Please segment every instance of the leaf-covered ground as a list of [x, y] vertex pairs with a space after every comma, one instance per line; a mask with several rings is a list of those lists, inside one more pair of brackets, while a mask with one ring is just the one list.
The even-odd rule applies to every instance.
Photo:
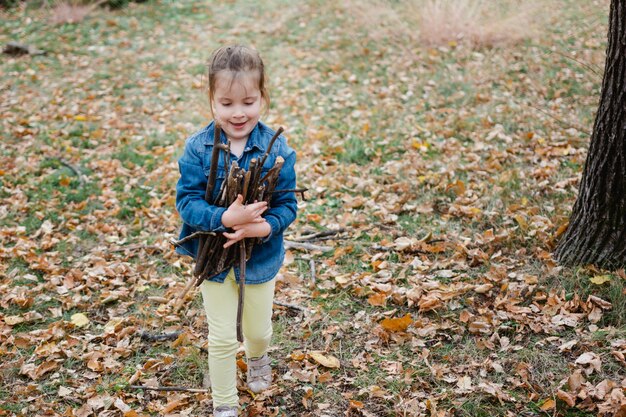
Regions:
[[[329, 251], [291, 250], [278, 281], [277, 301], [304, 309], [276, 305], [274, 347], [275, 383], [270, 391], [252, 398], [241, 384], [242, 404], [249, 415], [328, 416], [474, 416], [517, 415], [604, 416], [626, 414], [626, 273], [561, 267], [550, 258], [556, 237], [563, 231], [574, 199], [596, 109], [604, 59], [608, 5], [606, 1], [550, 0], [543, 3], [545, 21], [535, 37], [514, 45], [469, 47], [461, 41], [438, 46], [421, 45], [416, 36], [399, 36], [392, 23], [364, 18], [383, 2], [184, 1], [135, 4], [118, 11], [97, 10], [79, 24], [52, 25], [45, 10], [17, 8], [2, 14], [0, 42], [18, 41], [48, 51], [44, 56], [1, 57], [0, 240], [0, 416], [208, 416], [212, 398], [205, 392], [161, 392], [132, 389], [130, 385], [202, 387], [206, 363], [206, 324], [198, 293], [191, 293], [177, 312], [174, 304], [190, 276], [190, 261], [175, 254], [168, 241], [176, 237], [180, 222], [174, 207], [177, 161], [186, 137], [209, 121], [208, 107], [201, 90], [204, 63], [211, 49], [228, 42], [248, 42], [262, 51], [270, 77], [272, 108], [265, 121], [272, 127], [284, 126], [299, 156], [298, 183], [311, 189], [285, 239], [329, 247]], [[156, 341], [142, 336], [179, 332], [175, 340]], [[331, 230], [330, 236], [314, 238], [312, 234]]]

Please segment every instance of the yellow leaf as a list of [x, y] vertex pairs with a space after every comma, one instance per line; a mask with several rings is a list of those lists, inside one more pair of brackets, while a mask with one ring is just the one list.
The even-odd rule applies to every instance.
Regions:
[[84, 115], [78, 115], [74, 116], [74, 118], [76, 121], [86, 121], [87, 119], [88, 118]]
[[313, 351], [308, 354], [311, 359], [323, 366], [329, 368], [340, 368], [340, 360], [335, 357], [331, 355], [325, 355], [318, 351]]
[[386, 319], [382, 320], [380, 324], [384, 329], [392, 332], [396, 332], [405, 331], [413, 322], [411, 315], [408, 312], [404, 317], [398, 318], [394, 318]]
[[598, 275], [589, 279], [591, 283], [598, 285], [601, 285], [612, 280], [610, 275]]
[[554, 400], [550, 399], [548, 399], [540, 406], [541, 410], [545, 411], [550, 410], [554, 408], [556, 404]]
[[81, 313], [76, 313], [71, 316], [71, 322], [77, 327], [83, 327], [89, 324], [91, 322], [90, 321], [85, 314]]
[[24, 322], [25, 320], [23, 317], [19, 316], [6, 316], [4, 319], [4, 321], [7, 325], [12, 326]]
[[513, 216], [513, 217], [516, 221], [522, 230], [525, 230], [528, 226], [528, 224], [526, 220], [523, 215], [519, 214], [517, 214]]

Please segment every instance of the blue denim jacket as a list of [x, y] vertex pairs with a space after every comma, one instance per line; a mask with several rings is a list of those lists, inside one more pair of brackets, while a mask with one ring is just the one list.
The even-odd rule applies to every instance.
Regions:
[[[177, 185], [176, 207], [183, 221], [182, 229], [180, 235], [181, 239], [197, 231], [206, 231], [223, 232], [227, 231], [220, 220], [226, 208], [209, 205], [204, 199], [209, 172], [213, 145], [214, 124], [213, 122], [187, 139], [183, 156], [179, 160], [180, 178]], [[254, 247], [251, 256], [246, 265], [246, 283], [257, 284], [269, 281], [278, 273], [284, 259], [283, 231], [296, 219], [297, 202], [294, 192], [288, 193], [275, 193], [270, 201], [269, 209], [262, 215], [271, 227], [271, 234]], [[267, 172], [274, 164], [277, 157], [282, 156], [285, 161], [279, 175], [275, 190], [296, 189], [296, 179], [294, 167], [296, 159], [296, 152], [288, 146], [285, 138], [281, 135], [274, 144], [262, 169], [263, 173]], [[259, 159], [265, 152], [275, 132], [260, 121], [250, 134], [243, 152], [239, 159], [231, 153], [231, 161], [237, 161], [238, 165], [247, 170], [252, 159]], [[222, 156], [220, 156], [213, 198], [215, 199], [227, 174]], [[194, 239], [177, 248], [177, 253], [196, 257], [198, 249], [198, 239]], [[209, 280], [222, 283], [229, 271], [225, 271]], [[234, 267], [235, 276], [238, 281], [240, 272], [238, 267]], [[226, 135], [222, 132], [222, 142], [226, 144]]]

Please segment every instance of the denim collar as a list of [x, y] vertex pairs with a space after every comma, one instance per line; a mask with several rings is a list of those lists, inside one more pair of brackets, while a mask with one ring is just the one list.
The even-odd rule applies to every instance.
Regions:
[[[250, 133], [244, 149], [244, 153], [256, 148], [261, 152], [265, 152], [266, 148], [262, 141], [261, 129], [266, 129], [266, 127], [260, 120]], [[215, 123], [213, 120], [207, 127], [207, 134], [205, 137], [205, 145], [213, 146], [213, 135]], [[222, 130], [221, 135], [221, 142], [225, 144], [228, 141], [225, 134]]]

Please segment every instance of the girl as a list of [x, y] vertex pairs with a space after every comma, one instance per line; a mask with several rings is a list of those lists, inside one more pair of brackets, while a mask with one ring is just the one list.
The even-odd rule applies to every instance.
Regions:
[[[246, 264], [246, 283], [242, 324], [247, 365], [247, 383], [250, 390], [256, 393], [268, 388], [272, 381], [270, 362], [267, 353], [272, 333], [271, 321], [275, 278], [284, 259], [283, 232], [296, 218], [297, 202], [293, 192], [273, 194], [269, 207], [265, 202], [243, 205], [241, 196], [227, 208], [209, 205], [204, 199], [212, 152], [214, 127], [217, 121], [222, 130], [222, 142], [230, 141], [231, 159], [247, 170], [252, 159], [258, 159], [265, 153], [274, 131], [259, 121], [261, 112], [268, 109], [270, 101], [265, 81], [264, 65], [257, 51], [241, 45], [218, 48], [210, 57], [208, 67], [208, 95], [214, 121], [187, 139], [183, 156], [179, 160], [180, 178], [177, 185], [176, 207], [183, 221], [181, 239], [197, 231], [223, 232], [227, 240], [225, 248], [245, 238], [256, 237], [263, 239], [253, 249], [251, 257]], [[236, 338], [236, 319], [238, 292], [239, 268], [235, 267], [201, 283], [201, 291], [209, 328], [209, 366], [214, 412], [215, 417], [234, 417], [238, 415], [239, 404], [236, 383], [236, 355], [239, 345]], [[279, 156], [285, 160], [275, 190], [295, 189], [295, 151], [288, 146], [285, 138], [280, 136], [273, 146], [262, 170], [267, 173]], [[197, 256], [198, 242], [195, 238], [178, 249], [183, 254]], [[214, 194], [215, 198], [227, 173], [220, 157]]]

